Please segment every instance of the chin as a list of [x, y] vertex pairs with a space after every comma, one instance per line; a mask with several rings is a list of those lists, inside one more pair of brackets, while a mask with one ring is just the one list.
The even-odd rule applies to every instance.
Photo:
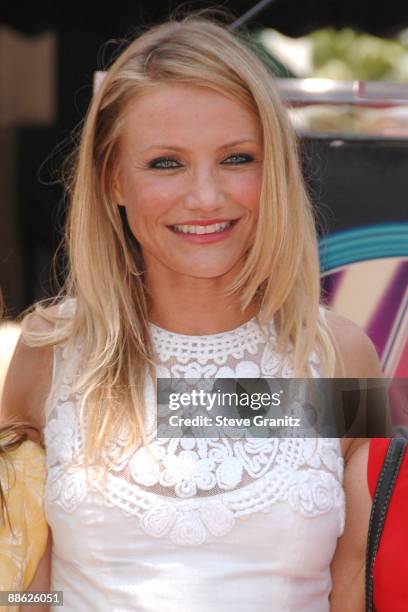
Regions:
[[193, 278], [202, 279], [221, 278], [221, 277], [226, 275], [228, 271], [218, 271], [220, 272], [213, 271], [203, 272], [195, 271], [193, 272], [190, 270], [185, 274]]
[[245, 263], [246, 253], [239, 252], [238, 254], [224, 253], [223, 255], [219, 253], [217, 257], [210, 253], [206, 254], [202, 253], [193, 257], [185, 255], [181, 256], [179, 254], [171, 259], [167, 259], [161, 258], [161, 265], [174, 273], [193, 278], [212, 279], [219, 278], [228, 275], [232, 277], [235, 273], [236, 275]]
[[181, 273], [194, 278], [200, 278], [204, 279], [219, 278], [226, 275], [232, 271], [236, 266], [236, 262], [230, 266], [221, 265], [205, 266], [199, 266], [193, 263], [189, 267], [182, 270], [178, 269]]

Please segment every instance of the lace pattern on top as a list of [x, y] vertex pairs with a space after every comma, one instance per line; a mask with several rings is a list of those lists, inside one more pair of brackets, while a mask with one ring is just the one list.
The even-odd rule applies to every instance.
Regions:
[[[202, 439], [182, 438], [166, 439], [150, 436], [150, 447], [154, 460], [142, 445], [125, 453], [126, 429], [105, 448], [105, 455], [109, 470], [105, 485], [101, 484], [102, 467], [96, 465], [91, 468], [89, 478], [79, 463], [84, 446], [80, 431], [78, 414], [80, 395], [71, 391], [75, 372], [75, 359], [62, 346], [55, 349], [56, 368], [64, 374], [52, 400], [52, 408], [45, 430], [48, 472], [46, 494], [49, 501], [57, 504], [67, 512], [72, 512], [92, 494], [104, 505], [121, 509], [125, 516], [138, 518], [140, 527], [152, 537], [168, 537], [178, 545], [198, 545], [211, 536], [221, 537], [232, 530], [236, 522], [258, 512], [269, 512], [277, 502], [287, 503], [293, 511], [310, 518], [332, 511], [339, 515], [339, 536], [344, 527], [343, 461], [338, 440], [325, 438], [248, 438]], [[236, 330], [210, 336], [192, 337], [174, 334], [151, 325], [158, 375], [187, 378], [206, 377], [254, 377], [291, 376], [290, 361], [282, 365], [273, 351], [273, 343], [266, 343], [264, 332], [251, 320]], [[146, 389], [147, 406], [156, 405], [151, 386]], [[312, 355], [311, 363], [318, 377], [318, 359]], [[273, 339], [273, 326], [269, 326], [268, 335]], [[78, 356], [82, 348], [78, 345]]]

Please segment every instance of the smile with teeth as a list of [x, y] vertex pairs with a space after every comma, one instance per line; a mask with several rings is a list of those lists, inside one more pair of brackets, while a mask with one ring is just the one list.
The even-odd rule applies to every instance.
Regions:
[[224, 223], [218, 223], [211, 225], [202, 226], [198, 225], [175, 225], [171, 226], [174, 231], [187, 234], [210, 234], [224, 231], [230, 227], [233, 223], [233, 221], [229, 221]]

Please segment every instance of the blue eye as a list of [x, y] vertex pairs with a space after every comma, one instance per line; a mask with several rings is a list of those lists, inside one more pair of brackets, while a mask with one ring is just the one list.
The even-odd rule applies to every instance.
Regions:
[[[237, 153], [230, 156], [223, 162], [224, 164], [239, 165], [243, 163], [247, 163], [253, 161], [254, 158], [250, 155], [244, 154], [239, 154]], [[232, 160], [233, 161], [228, 161], [228, 160]]]
[[148, 163], [150, 168], [165, 169], [170, 169], [179, 167], [179, 164], [174, 159], [168, 158], [166, 158], [162, 157], [164, 158], [159, 158], [152, 161]]
[[[180, 164], [174, 159], [166, 157], [162, 157], [153, 160], [149, 162], [148, 167], [154, 169], [172, 169], [179, 168]], [[231, 165], [239, 165], [250, 162], [254, 159], [252, 155], [235, 153], [229, 156], [226, 160], [221, 163]]]

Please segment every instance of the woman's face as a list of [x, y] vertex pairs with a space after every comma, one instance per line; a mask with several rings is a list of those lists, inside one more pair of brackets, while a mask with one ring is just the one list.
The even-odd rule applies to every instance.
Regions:
[[242, 265], [245, 254], [253, 240], [258, 216], [262, 168], [262, 134], [258, 118], [239, 103], [207, 88], [180, 84], [161, 84], [136, 99], [129, 110], [120, 145], [120, 160], [115, 188], [116, 203], [125, 206], [128, 222], [133, 234], [141, 246], [148, 278], [180, 280], [180, 276], [211, 279], [237, 272]]

